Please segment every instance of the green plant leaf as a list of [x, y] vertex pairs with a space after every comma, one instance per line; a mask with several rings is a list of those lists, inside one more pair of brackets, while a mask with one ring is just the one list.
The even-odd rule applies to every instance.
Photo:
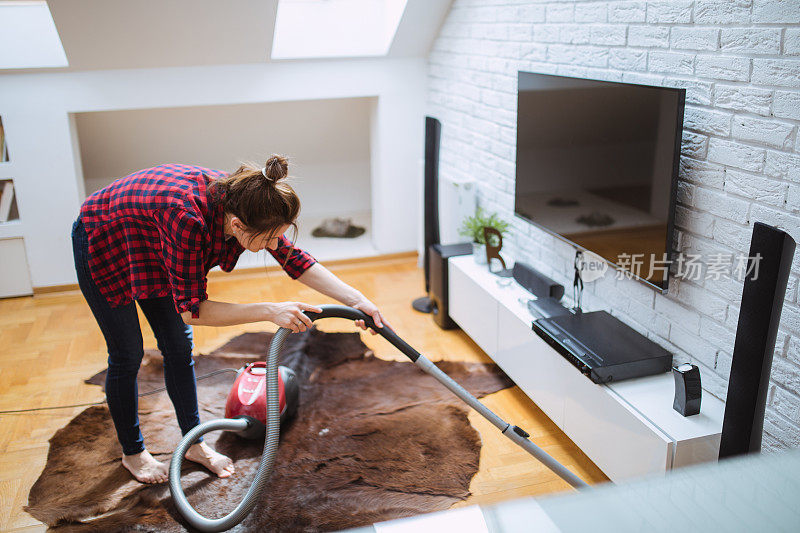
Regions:
[[501, 219], [497, 213], [488, 214], [479, 206], [474, 215], [465, 218], [459, 230], [459, 235], [470, 238], [475, 242], [481, 244], [485, 244], [483, 232], [483, 228], [487, 226], [495, 229], [505, 237], [511, 224]]

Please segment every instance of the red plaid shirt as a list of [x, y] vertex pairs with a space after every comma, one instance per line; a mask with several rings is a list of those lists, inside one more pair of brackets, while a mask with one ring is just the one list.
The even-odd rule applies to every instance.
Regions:
[[[213, 180], [225, 176], [223, 172], [187, 165], [169, 164], [146, 169], [117, 180], [88, 197], [82, 206], [80, 215], [87, 232], [89, 244], [89, 267], [93, 280], [113, 308], [135, 300], [172, 295], [178, 312], [191, 311], [193, 318], [199, 317], [199, 303], [207, 299], [207, 272], [217, 264], [225, 272], [231, 272], [244, 249], [235, 238], [225, 238], [223, 205], [209, 196], [209, 185]], [[282, 236], [276, 250], [269, 250], [292, 278], [296, 279], [317, 261], [309, 254], [293, 247], [286, 237]]]

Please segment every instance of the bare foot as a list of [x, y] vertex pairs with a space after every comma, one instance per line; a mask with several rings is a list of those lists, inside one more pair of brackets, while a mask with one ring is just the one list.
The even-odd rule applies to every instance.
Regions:
[[146, 449], [142, 452], [134, 455], [123, 455], [122, 460], [123, 466], [128, 469], [137, 480], [143, 483], [161, 483], [167, 481], [168, 477], [168, 466], [164, 463], [157, 461]]
[[235, 471], [233, 463], [230, 458], [215, 451], [203, 441], [192, 445], [187, 451], [185, 455], [186, 459], [196, 462], [204, 466], [212, 472], [218, 475], [218, 477], [223, 478], [230, 476]]

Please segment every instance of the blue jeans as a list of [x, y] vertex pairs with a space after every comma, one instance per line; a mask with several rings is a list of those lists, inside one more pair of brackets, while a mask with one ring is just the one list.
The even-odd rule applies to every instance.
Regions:
[[[129, 455], [140, 453], [145, 449], [143, 438], [139, 427], [137, 374], [143, 357], [143, 340], [136, 307], [133, 302], [119, 307], [111, 307], [91, 277], [88, 264], [89, 255], [88, 238], [82, 222], [79, 218], [73, 225], [72, 236], [75, 265], [80, 288], [104, 336], [108, 350], [108, 367], [105, 386], [107, 401], [123, 453]], [[200, 423], [199, 418], [193, 357], [192, 328], [184, 323], [174, 306], [173, 299], [168, 296], [137, 301], [155, 335], [158, 347], [163, 357], [165, 380], [168, 394], [174, 406], [180, 428], [184, 435]]]

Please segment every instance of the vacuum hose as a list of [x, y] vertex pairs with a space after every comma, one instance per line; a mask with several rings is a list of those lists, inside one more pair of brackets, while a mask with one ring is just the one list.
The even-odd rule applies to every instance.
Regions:
[[[180, 480], [181, 469], [185, 452], [200, 436], [215, 430], [245, 431], [252, 424], [246, 419], [218, 419], [201, 424], [192, 429], [180, 442], [172, 456], [169, 471], [169, 488], [177, 509], [191, 526], [202, 532], [218, 532], [232, 528], [243, 520], [256, 504], [272, 470], [279, 440], [279, 427], [278, 356], [291, 329], [280, 328], [272, 338], [267, 357], [267, 424], [264, 451], [252, 485], [235, 509], [222, 518], [210, 519], [199, 514], [189, 503], [184, 493]], [[369, 315], [350, 307], [338, 305], [322, 305], [320, 313], [305, 311], [310, 320], [333, 317], [364, 321], [367, 326], [380, 334], [412, 361], [485, 417], [504, 434], [531, 454], [575, 488], [588, 487], [583, 481], [528, 439], [525, 431], [504, 421], [481, 403], [472, 395], [399, 337], [387, 326], [378, 329]]]

